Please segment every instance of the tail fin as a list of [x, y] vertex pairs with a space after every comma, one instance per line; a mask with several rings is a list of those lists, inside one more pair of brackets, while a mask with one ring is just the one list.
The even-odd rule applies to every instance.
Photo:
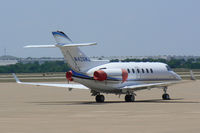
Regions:
[[80, 71], [84, 72], [93, 67], [101, 64], [105, 64], [105, 62], [93, 61], [89, 60], [91, 59], [85, 55], [78, 47], [79, 46], [88, 46], [97, 44], [95, 43], [88, 43], [74, 44], [72, 41], [64, 32], [60, 31], [55, 31], [57, 32], [52, 32], [53, 35], [57, 43], [56, 46], [59, 47], [68, 65], [75, 71]]
[[61, 31], [56, 31], [52, 33], [56, 41], [56, 44], [54, 45], [29, 45], [24, 47], [27, 48], [51, 48], [56, 47], [60, 48], [61, 51], [67, 63], [71, 69], [75, 71], [84, 72], [88, 70], [93, 67], [104, 64], [110, 62], [108, 61], [91, 61], [90, 58], [85, 55], [78, 47], [81, 46], [88, 46], [97, 44], [95, 43], [81, 43], [77, 44], [73, 43], [71, 39], [64, 33]]
[[70, 43], [74, 43], [72, 41], [64, 32], [60, 31], [55, 31], [57, 32], [52, 32], [53, 35], [56, 41], [56, 43], [63, 43], [67, 44]]

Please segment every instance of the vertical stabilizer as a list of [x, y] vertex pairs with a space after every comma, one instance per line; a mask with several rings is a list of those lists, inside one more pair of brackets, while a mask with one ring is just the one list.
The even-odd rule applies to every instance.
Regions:
[[56, 31], [51, 33], [53, 34], [53, 35], [56, 41], [56, 43], [60, 44], [63, 43], [67, 44], [70, 43], [74, 43], [72, 41], [64, 32], [60, 31]]
[[72, 40], [64, 33], [60, 31], [55, 31], [57, 32], [52, 32], [53, 35], [57, 43], [56, 46], [59, 47], [68, 65], [75, 71], [79, 71], [83, 72], [88, 70], [93, 67], [103, 63], [104, 62], [99, 62], [91, 61], [90, 58], [85, 55], [78, 47], [79, 46], [87, 46], [97, 44], [95, 43], [90, 43], [76, 44], [72, 43]]
[[64, 32], [60, 31], [59, 31], [52, 32], [52, 33], [56, 41], [56, 44], [50, 45], [29, 45], [24, 47], [27, 48], [53, 48], [57, 47], [60, 48], [61, 51], [69, 67], [71, 67], [72, 70], [80, 72], [85, 72], [93, 67], [104, 64], [110, 62], [108, 61], [91, 61], [90, 58], [85, 55], [79, 48], [81, 46], [87, 46], [96, 45], [96, 43], [73, 43], [72, 41]]

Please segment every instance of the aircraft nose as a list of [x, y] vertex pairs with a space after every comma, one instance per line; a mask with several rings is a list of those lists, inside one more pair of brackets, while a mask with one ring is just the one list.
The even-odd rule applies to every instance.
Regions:
[[178, 80], [182, 80], [182, 79], [179, 75], [172, 71], [171, 75], [172, 74], [174, 78], [174, 79]]
[[178, 74], [174, 73], [174, 77], [178, 80], [182, 80], [182, 79]]

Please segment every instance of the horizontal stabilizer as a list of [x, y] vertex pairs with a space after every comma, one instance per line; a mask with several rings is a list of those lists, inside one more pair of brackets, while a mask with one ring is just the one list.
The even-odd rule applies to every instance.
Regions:
[[94, 42], [92, 43], [79, 43], [75, 44], [77, 43], [67, 44], [58, 44], [57, 46], [69, 47], [73, 47], [86, 46], [96, 45], [98, 43]]
[[98, 43], [80, 43], [74, 44], [76, 43], [70, 44], [61, 43], [63, 44], [58, 43], [60, 44], [52, 45], [28, 45], [23, 47], [26, 48], [48, 48], [63, 47], [72, 47], [87, 46], [95, 45]]
[[26, 45], [28, 46], [24, 46], [24, 48], [55, 48], [57, 46], [55, 45]]

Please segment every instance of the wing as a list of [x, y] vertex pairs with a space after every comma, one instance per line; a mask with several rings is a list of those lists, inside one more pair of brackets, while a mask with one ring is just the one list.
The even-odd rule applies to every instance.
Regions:
[[147, 89], [155, 88], [159, 88], [169, 86], [174, 84], [181, 83], [180, 81], [174, 81], [170, 82], [166, 82], [158, 83], [142, 84], [136, 85], [126, 86], [123, 88], [121, 89], [124, 90], [131, 90], [135, 91]]
[[30, 85], [43, 86], [59, 87], [62, 87], [72, 89], [89, 89], [89, 88], [81, 84], [55, 84], [51, 83], [53, 84], [49, 83], [37, 83], [25, 82], [21, 82], [15, 74], [13, 72], [13, 77], [14, 77], [17, 83], [22, 84]]

